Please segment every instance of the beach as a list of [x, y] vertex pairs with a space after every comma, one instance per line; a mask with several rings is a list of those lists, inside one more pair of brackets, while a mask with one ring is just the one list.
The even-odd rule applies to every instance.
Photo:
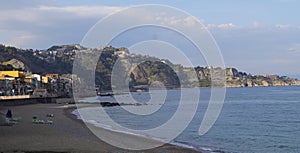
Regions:
[[[74, 105], [56, 104], [29, 104], [31, 105], [9, 106], [0, 106], [0, 113], [6, 113], [7, 109], [11, 109], [14, 117], [20, 117], [21, 119], [18, 123], [11, 126], [0, 126], [0, 152], [114, 152], [118, 153], [129, 152], [159, 152], [164, 153], [168, 152], [172, 153], [181, 152], [200, 152], [193, 149], [185, 148], [168, 144], [149, 150], [135, 151], [122, 149], [115, 147], [101, 140], [92, 133], [81, 120], [78, 120], [76, 116], [71, 113], [75, 108]], [[106, 136], [110, 136], [120, 138], [120, 142], [124, 142], [124, 145], [129, 142], [142, 142], [157, 143], [153, 140], [152, 140], [136, 136], [111, 131], [104, 129], [94, 127]], [[35, 116], [40, 119], [47, 120], [46, 114], [53, 114], [52, 120], [54, 124], [32, 124], [32, 117]]]

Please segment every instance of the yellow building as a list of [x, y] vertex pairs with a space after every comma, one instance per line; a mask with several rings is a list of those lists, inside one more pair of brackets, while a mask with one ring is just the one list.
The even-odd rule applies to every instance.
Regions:
[[46, 77], [42, 76], [42, 83], [48, 83], [48, 77]]
[[22, 71], [0, 71], [0, 75], [4, 76], [17, 78], [24, 77], [24, 72]]
[[24, 77], [24, 82], [27, 83], [32, 84], [32, 76], [30, 75], [28, 75]]
[[59, 79], [59, 75], [57, 74], [46, 74], [46, 78], [47, 77], [55, 79]]
[[0, 76], [0, 80], [5, 80], [5, 76], [1, 74]]

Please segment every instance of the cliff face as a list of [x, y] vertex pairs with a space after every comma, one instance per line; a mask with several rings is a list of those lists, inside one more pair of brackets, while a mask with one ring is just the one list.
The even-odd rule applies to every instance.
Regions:
[[[234, 68], [227, 68], [223, 70], [219, 68], [206, 67], [186, 68], [181, 67], [174, 72], [168, 71], [164, 71], [164, 69], [160, 69], [160, 73], [164, 75], [155, 75], [156, 79], [160, 81], [165, 80], [161, 82], [168, 85], [173, 84], [169, 87], [180, 85], [179, 84], [183, 87], [211, 87], [212, 79], [213, 76], [217, 76], [214, 81], [216, 83], [221, 83], [218, 85], [213, 85], [219, 87], [250, 87], [283, 86], [300, 86], [300, 80], [295, 79], [286, 77], [285, 76], [281, 77], [277, 75], [264, 75], [266, 76], [258, 75], [251, 75], [244, 72], [240, 72]], [[133, 77], [136, 82], [136, 85], [140, 83], [151, 83], [151, 81], [146, 81], [145, 78], [151, 78], [152, 75], [157, 73], [145, 73], [148, 75], [142, 75], [145, 74], [142, 69], [136, 69], [136, 71], [133, 71]], [[177, 75], [181, 76], [177, 79], [174, 79]], [[176, 83], [176, 81], [180, 81], [182, 83]], [[156, 66], [153, 66], [152, 69], [155, 68], [156, 70]], [[224, 81], [225, 85], [222, 84], [222, 81]], [[194, 75], [196, 71], [196, 78]], [[149, 68], [147, 71], [151, 71]], [[220, 77], [224, 76], [224, 78]]]
[[281, 77], [277, 75], [253, 75], [255, 76], [246, 73], [238, 72], [236, 69], [232, 68], [227, 68], [226, 71], [226, 81], [227, 87], [250, 87], [269, 86], [296, 86], [300, 85], [300, 80], [290, 78], [286, 77], [285, 76]]
[[131, 84], [135, 86], [142, 85], [149, 85], [155, 82], [159, 82], [165, 85], [166, 88], [176, 88], [180, 87], [180, 82], [175, 72], [167, 65], [159, 61], [147, 61], [140, 64], [131, 71]]
[[[210, 87], [212, 82], [212, 77], [215, 76], [219, 77], [220, 76], [224, 76], [223, 81], [220, 77], [220, 82], [224, 81], [226, 82], [225, 87], [251, 87], [272, 86], [299, 86], [300, 84], [300, 80], [295, 79], [286, 77], [285, 76], [271, 75], [254, 75], [248, 74], [244, 72], [239, 72], [237, 69], [233, 68], [227, 68], [224, 70], [220, 69], [222, 68], [204, 67], [197, 67], [194, 69], [188, 68], [184, 68], [183, 74], [184, 72], [186, 76], [187, 76], [193, 72], [191, 71], [195, 71], [197, 74], [198, 79], [200, 84], [196, 84], [194, 79], [190, 79], [189, 77], [185, 77], [185, 78], [186, 79], [181, 81], [186, 83], [182, 85], [184, 86], [182, 87]], [[215, 80], [216, 83], [219, 80]]]

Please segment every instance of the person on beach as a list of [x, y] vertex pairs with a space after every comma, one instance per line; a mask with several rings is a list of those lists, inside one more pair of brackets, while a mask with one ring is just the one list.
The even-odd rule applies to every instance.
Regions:
[[12, 118], [12, 112], [9, 108], [6, 114], [6, 118]]

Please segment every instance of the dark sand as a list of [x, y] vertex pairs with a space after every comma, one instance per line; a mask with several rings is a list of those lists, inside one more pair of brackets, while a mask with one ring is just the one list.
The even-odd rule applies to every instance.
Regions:
[[[91, 132], [82, 121], [76, 119], [76, 116], [71, 114], [71, 112], [75, 107], [66, 107], [61, 104], [32, 104], [34, 105], [29, 105], [5, 107], [1, 106], [0, 108], [0, 112], [5, 113], [8, 108], [12, 110], [13, 116], [22, 118], [19, 123], [12, 126], [0, 126], [0, 152], [49, 152], [47, 151], [56, 152], [108, 152], [116, 153], [131, 152], [146, 152], [173, 153], [198, 152], [194, 150], [180, 147], [167, 144], [157, 148], [143, 151], [134, 151], [121, 149], [108, 144], [106, 142], [102, 141]], [[120, 138], [120, 142], [124, 143], [124, 144], [132, 142], [143, 142], [156, 143], [155, 141], [139, 137], [110, 131], [98, 128], [99, 132], [108, 137], [115, 137]], [[47, 112], [56, 115], [53, 119], [54, 123], [53, 125], [41, 124], [32, 124], [32, 117], [35, 116], [45, 120]]]

